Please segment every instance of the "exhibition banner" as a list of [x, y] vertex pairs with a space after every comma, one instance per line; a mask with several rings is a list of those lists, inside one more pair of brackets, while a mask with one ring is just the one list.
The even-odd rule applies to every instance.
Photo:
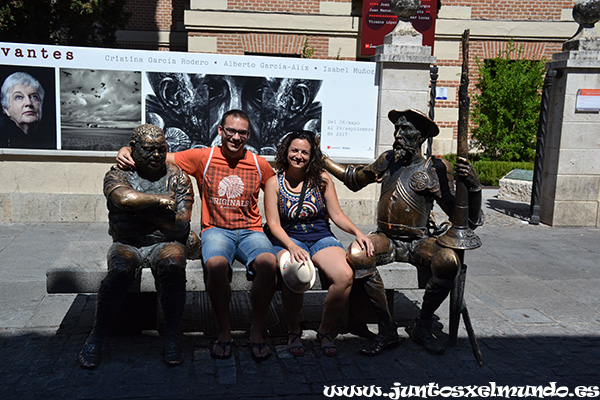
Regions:
[[142, 123], [154, 123], [165, 130], [170, 151], [219, 145], [217, 130], [222, 114], [230, 109], [242, 109], [250, 116], [252, 133], [247, 145], [251, 150], [262, 155], [272, 155], [279, 140], [288, 132], [304, 129], [321, 134], [321, 148], [331, 157], [373, 159], [375, 150], [377, 103], [377, 88], [375, 78], [375, 63], [329, 60], [133, 50], [59, 46], [0, 42], [0, 81], [2, 85], [2, 115], [0, 119], [0, 148], [8, 148], [112, 151], [126, 145], [132, 128]]
[[[392, 12], [389, 0], [365, 0], [363, 3], [361, 34], [361, 55], [372, 55], [376, 54], [376, 48], [383, 44], [385, 36], [393, 30], [397, 23], [398, 17]], [[416, 15], [412, 16], [410, 19], [412, 26], [423, 35], [421, 43], [425, 46], [430, 46], [432, 56], [435, 39], [435, 23], [437, 18], [438, 6], [438, 0], [421, 0], [420, 8]]]

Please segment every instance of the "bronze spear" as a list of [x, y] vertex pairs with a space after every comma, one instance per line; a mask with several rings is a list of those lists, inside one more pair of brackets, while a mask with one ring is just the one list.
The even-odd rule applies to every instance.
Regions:
[[[461, 269], [455, 281], [455, 288], [451, 291], [450, 302], [450, 319], [451, 323], [449, 329], [450, 345], [455, 345], [461, 314], [463, 319], [473, 353], [479, 365], [483, 365], [482, 355], [473, 329], [466, 305], [463, 298], [467, 267], [464, 263], [464, 251], [481, 247], [481, 240], [468, 225], [469, 209], [468, 189], [464, 181], [459, 177], [456, 182], [455, 208], [453, 217], [452, 226], [447, 232], [437, 238], [438, 243], [443, 246], [455, 249], [461, 263]], [[468, 85], [469, 81], [468, 74], [468, 60], [469, 30], [465, 30], [462, 37], [462, 53], [463, 57], [462, 64], [461, 81], [459, 91], [459, 113], [457, 143], [457, 156], [467, 159], [468, 155], [468, 124], [469, 108]]]
[[[455, 208], [453, 217], [452, 226], [446, 233], [436, 239], [441, 246], [459, 250], [468, 250], [477, 248], [481, 246], [481, 242], [479, 238], [468, 225], [469, 209], [468, 189], [463, 179], [456, 178]], [[468, 128], [469, 106], [468, 87], [469, 81], [468, 72], [469, 74], [468, 64], [469, 30], [465, 30], [462, 37], [462, 49], [463, 57], [462, 64], [461, 81], [459, 91], [459, 113], [457, 143], [457, 156], [467, 159], [468, 155]]]

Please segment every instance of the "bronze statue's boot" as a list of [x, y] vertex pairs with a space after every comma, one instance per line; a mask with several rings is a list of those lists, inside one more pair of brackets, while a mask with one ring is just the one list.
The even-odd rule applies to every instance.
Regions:
[[424, 348], [430, 353], [436, 355], [442, 355], [445, 351], [445, 347], [440, 342], [431, 332], [432, 321], [431, 319], [425, 320], [417, 318], [414, 326], [409, 331], [410, 338], [416, 343], [420, 345]]
[[368, 356], [374, 356], [379, 354], [383, 352], [384, 350], [398, 346], [402, 341], [402, 340], [398, 335], [396, 331], [391, 332], [381, 331], [380, 329], [380, 333], [376, 337], [374, 343], [370, 346], [365, 347], [360, 349], [360, 354]]
[[360, 349], [360, 353], [364, 355], [373, 356], [379, 354], [388, 348], [397, 346], [401, 341], [397, 332], [397, 325], [390, 313], [382, 280], [378, 272], [370, 276], [364, 286], [365, 290], [372, 305], [378, 320], [378, 334], [375, 338], [375, 342], [372, 346]]
[[169, 265], [159, 269], [159, 277], [155, 281], [159, 287], [156, 288], [160, 294], [160, 301], [164, 316], [165, 326], [165, 340], [163, 360], [167, 365], [172, 366], [180, 365], [184, 359], [184, 354], [180, 342], [179, 324], [183, 313], [186, 297], [185, 286], [186, 282], [184, 269], [176, 265]]
[[413, 341], [422, 346], [430, 353], [439, 355], [445, 353], [445, 347], [432, 333], [432, 318], [434, 313], [439, 307], [448, 295], [453, 285], [453, 281], [438, 280], [435, 284], [432, 278], [426, 286], [420, 315], [412, 329], [407, 329], [410, 336]]
[[170, 366], [176, 366], [181, 364], [184, 360], [184, 354], [180, 343], [178, 334], [165, 334], [165, 341], [164, 354], [163, 359], [166, 364]]
[[88, 369], [93, 369], [97, 367], [99, 363], [104, 340], [109, 328], [110, 323], [124, 301], [127, 291], [134, 278], [134, 273], [128, 274], [122, 269], [120, 273], [118, 267], [110, 270], [105, 278], [102, 282], [98, 294], [96, 306], [94, 326], [79, 355], [78, 361], [82, 367]]
[[88, 369], [95, 369], [99, 365], [102, 348], [103, 340], [100, 339], [90, 334], [79, 355], [78, 359], [81, 367]]

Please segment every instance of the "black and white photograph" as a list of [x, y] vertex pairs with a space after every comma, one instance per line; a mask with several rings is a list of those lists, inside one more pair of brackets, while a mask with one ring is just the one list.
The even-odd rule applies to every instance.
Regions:
[[263, 155], [273, 155], [278, 142], [288, 132], [304, 129], [317, 133], [321, 132], [322, 104], [315, 100], [323, 81], [309, 79], [238, 76], [168, 72], [147, 72], [146, 75], [152, 91], [146, 98], [146, 121], [164, 129], [167, 139], [169, 151], [174, 152], [192, 148], [213, 146], [219, 144], [219, 137], [217, 131], [222, 114], [231, 109], [241, 109], [249, 115], [251, 120], [251, 135], [246, 146], [253, 152]]
[[68, 150], [83, 150], [106, 151], [117, 150], [128, 143], [131, 130], [141, 123], [142, 109], [141, 71], [122, 71], [83, 69], [74, 69], [60, 68], [61, 148]]
[[[332, 60], [291, 59], [278, 57], [148, 51], [124, 52], [118, 49], [103, 49], [91, 47], [71, 48], [52, 46], [17, 45], [9, 43], [3, 45], [0, 55], [0, 84], [11, 74], [22, 70], [38, 81], [45, 94], [39, 98], [40, 112], [30, 109], [26, 111], [27, 124], [17, 123], [8, 116], [8, 102], [0, 115], [0, 147], [85, 151], [116, 151], [128, 143], [130, 130], [142, 123], [152, 123], [164, 129], [169, 151], [175, 152], [191, 148], [213, 147], [220, 144], [218, 129], [221, 117], [227, 110], [240, 109], [249, 115], [251, 123], [247, 148], [258, 155], [272, 156], [281, 138], [293, 131], [308, 130], [321, 135], [321, 144], [332, 157], [355, 157], [368, 159], [373, 158], [377, 109], [377, 87], [374, 80], [375, 72], [373, 63]], [[36, 137], [25, 133], [37, 131]], [[12, 131], [10, 138], [6, 137], [8, 130]]]
[[0, 148], [45, 149], [56, 149], [56, 116], [54, 68], [43, 68], [19, 66], [0, 66], [1, 97], [2, 111], [0, 118]]

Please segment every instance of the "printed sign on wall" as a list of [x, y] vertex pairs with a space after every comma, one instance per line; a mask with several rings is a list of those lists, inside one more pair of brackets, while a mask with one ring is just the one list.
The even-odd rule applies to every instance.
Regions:
[[[389, 0], [363, 0], [361, 47], [361, 55], [374, 55], [376, 51], [376, 47], [383, 44], [384, 37], [393, 30], [396, 25], [398, 17], [392, 13]], [[417, 14], [411, 17], [411, 22], [414, 28], [423, 35], [422, 45], [431, 46], [432, 56], [435, 38], [435, 25], [437, 14], [438, 0], [421, 0], [421, 6]]]
[[0, 148], [35, 148], [98, 151], [113, 151], [128, 143], [130, 130], [141, 123], [154, 123], [165, 130], [170, 151], [218, 145], [217, 129], [222, 114], [230, 109], [242, 109], [250, 116], [252, 133], [247, 145], [251, 150], [263, 155], [272, 155], [279, 140], [288, 132], [304, 129], [320, 134], [323, 151], [333, 157], [370, 159], [374, 157], [377, 107], [377, 92], [374, 63], [270, 57], [71, 47], [13, 43], [0, 43], [0, 80], [7, 95], [0, 121]]
[[576, 112], [600, 112], [600, 89], [578, 89], [577, 93], [576, 102]]

